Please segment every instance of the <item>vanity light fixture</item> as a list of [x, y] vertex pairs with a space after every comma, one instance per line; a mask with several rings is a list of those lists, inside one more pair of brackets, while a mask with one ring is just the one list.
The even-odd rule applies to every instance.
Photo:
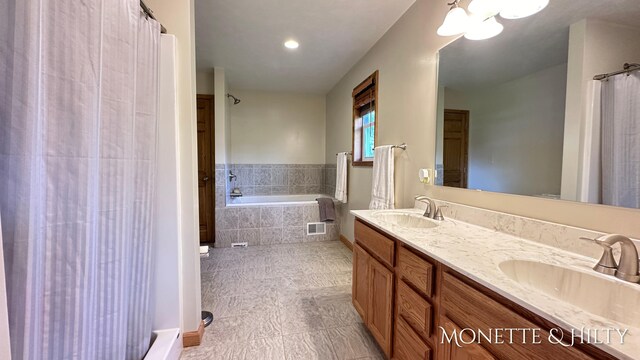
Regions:
[[465, 34], [464, 37], [470, 40], [483, 40], [491, 38], [500, 34], [503, 30], [503, 25], [498, 22], [494, 16], [480, 22], [475, 23]]
[[438, 35], [443, 36], [451, 36], [464, 33], [466, 38], [472, 40], [483, 40], [496, 36], [502, 32], [504, 28], [495, 18], [499, 14], [502, 18], [509, 19], [520, 19], [534, 14], [542, 10], [549, 4], [549, 0], [472, 0], [468, 6], [468, 10], [472, 15], [468, 15], [464, 8], [459, 7], [459, 3], [463, 0], [453, 0], [453, 2], [447, 4], [451, 7], [445, 18], [443, 23], [437, 30]]
[[461, 0], [454, 0], [453, 3], [448, 3], [451, 7], [445, 18], [444, 23], [437, 29], [437, 34], [441, 36], [451, 36], [461, 34], [466, 32], [470, 22], [468, 16], [466, 12], [463, 8], [458, 7], [458, 2]]
[[297, 41], [290, 39], [291, 40], [287, 40], [284, 44], [285, 47], [289, 49], [296, 49], [299, 47], [299, 43]]

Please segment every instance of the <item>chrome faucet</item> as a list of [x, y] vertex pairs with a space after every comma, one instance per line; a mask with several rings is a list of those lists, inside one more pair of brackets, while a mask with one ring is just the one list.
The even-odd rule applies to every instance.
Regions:
[[[625, 281], [636, 283], [640, 282], [639, 266], [638, 251], [633, 241], [629, 238], [625, 236], [617, 234], [611, 234], [595, 239], [588, 239], [594, 241], [604, 249], [602, 257], [593, 269], [598, 272], [608, 275], [614, 275], [618, 278]], [[621, 252], [619, 265], [616, 263], [612, 251], [612, 246], [617, 243], [621, 243]]]
[[413, 199], [424, 203], [428, 205], [423, 216], [434, 219], [440, 221], [444, 220], [444, 216], [443, 216], [440, 207], [447, 207], [445, 205], [438, 207], [434, 200], [426, 196], [418, 195]]

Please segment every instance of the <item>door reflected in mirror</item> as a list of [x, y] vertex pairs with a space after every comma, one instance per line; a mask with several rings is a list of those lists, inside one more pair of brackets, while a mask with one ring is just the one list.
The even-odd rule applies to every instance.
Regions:
[[635, 0], [592, 0], [577, 2], [570, 0], [554, 0], [546, 9], [532, 17], [515, 21], [501, 19], [506, 28], [498, 37], [476, 42], [461, 37], [441, 50], [439, 56], [436, 156], [437, 185], [635, 208], [640, 208], [640, 70], [632, 64], [640, 62], [640, 3]]

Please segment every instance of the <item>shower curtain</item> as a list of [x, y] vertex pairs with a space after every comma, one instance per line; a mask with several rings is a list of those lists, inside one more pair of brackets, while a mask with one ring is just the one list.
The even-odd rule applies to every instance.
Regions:
[[640, 71], [611, 77], [602, 83], [602, 137], [601, 141], [602, 169], [602, 198], [603, 204], [634, 208], [640, 208]]
[[54, 0], [0, 0], [0, 208], [7, 280], [11, 349], [14, 359], [141, 359], [148, 349], [151, 336], [150, 283], [156, 142], [157, 82], [160, 31], [158, 23], [141, 15], [139, 0]]
[[601, 111], [602, 84], [600, 80], [590, 80], [587, 84], [587, 94], [584, 105], [584, 114], [580, 144], [580, 153], [579, 164], [577, 200], [581, 202], [587, 202], [595, 204], [599, 204], [602, 202], [601, 197]]

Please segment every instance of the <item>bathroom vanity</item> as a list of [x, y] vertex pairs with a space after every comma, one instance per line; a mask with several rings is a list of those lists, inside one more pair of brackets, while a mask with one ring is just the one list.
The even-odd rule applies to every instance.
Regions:
[[[388, 211], [351, 211], [356, 217], [354, 228], [352, 301], [364, 323], [388, 358], [405, 360], [430, 359], [450, 360], [459, 359], [631, 359], [640, 354], [639, 342], [628, 334], [624, 344], [595, 344], [595, 338], [581, 342], [570, 335], [572, 329], [626, 328], [631, 335], [635, 328], [624, 324], [625, 316], [605, 313], [593, 315], [544, 291], [544, 283], [559, 288], [565, 285], [554, 284], [555, 271], [565, 270], [576, 272], [557, 276], [563, 278], [589, 280], [593, 262], [590, 258], [455, 220], [435, 221], [422, 217], [419, 209]], [[542, 273], [540, 292], [533, 288], [536, 281], [525, 273], [530, 270]], [[583, 301], [599, 303], [602, 289], [589, 289], [593, 296]], [[636, 284], [623, 284], [612, 280], [616, 287], [631, 291]], [[548, 275], [533, 264], [551, 267]], [[635, 310], [626, 314], [630, 323], [637, 315]], [[604, 279], [593, 274], [595, 281]], [[586, 282], [575, 286], [590, 286]]]

